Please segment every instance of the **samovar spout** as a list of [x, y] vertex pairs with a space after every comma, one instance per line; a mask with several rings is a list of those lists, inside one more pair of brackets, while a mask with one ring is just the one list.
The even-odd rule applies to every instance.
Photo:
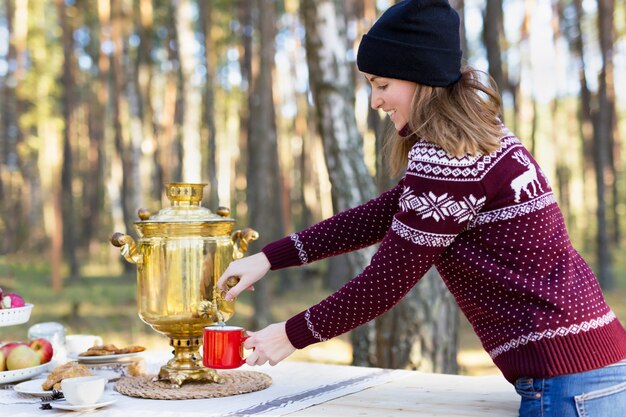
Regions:
[[113, 246], [119, 247], [122, 255], [129, 263], [134, 264], [143, 264], [143, 255], [138, 252], [136, 243], [134, 239], [130, 236], [119, 232], [115, 232], [111, 237], [110, 241]]

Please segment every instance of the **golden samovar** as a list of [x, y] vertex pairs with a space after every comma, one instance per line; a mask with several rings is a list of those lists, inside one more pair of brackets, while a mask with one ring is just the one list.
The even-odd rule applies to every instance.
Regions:
[[[156, 331], [169, 337], [175, 356], [160, 369], [159, 378], [180, 386], [185, 381], [220, 381], [215, 370], [203, 367], [200, 350], [204, 326], [226, 322], [234, 313], [235, 301], [224, 301], [223, 295], [216, 287], [217, 281], [231, 261], [242, 257], [247, 250], [249, 242], [258, 238], [258, 233], [251, 229], [233, 231], [235, 223], [228, 209], [220, 207], [215, 214], [200, 205], [205, 184], [171, 183], [165, 185], [167, 195], [172, 205], [152, 215], [145, 209], [139, 209], [140, 220], [133, 224], [139, 236], [137, 243], [131, 236], [121, 233], [112, 234], [111, 243], [121, 249], [121, 253], [127, 261], [137, 265], [137, 296], [139, 317]], [[232, 287], [238, 280], [232, 277], [227, 284]]]

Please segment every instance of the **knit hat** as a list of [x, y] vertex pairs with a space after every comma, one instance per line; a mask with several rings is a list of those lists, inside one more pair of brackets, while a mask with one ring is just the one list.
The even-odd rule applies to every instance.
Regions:
[[460, 24], [459, 16], [446, 0], [405, 0], [394, 5], [387, 9], [362, 38], [357, 55], [357, 64], [360, 71], [379, 76], [411, 81], [430, 86], [449, 86], [460, 79], [461, 56], [459, 28]]

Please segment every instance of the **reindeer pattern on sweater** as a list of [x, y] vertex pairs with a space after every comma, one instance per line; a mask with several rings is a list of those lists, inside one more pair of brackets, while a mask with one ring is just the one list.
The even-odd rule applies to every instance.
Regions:
[[487, 155], [455, 157], [425, 140], [419, 140], [409, 152], [406, 174], [397, 186], [375, 199], [266, 246], [263, 250], [274, 269], [301, 264], [380, 243], [378, 250], [365, 270], [332, 295], [287, 321], [287, 334], [293, 345], [300, 348], [344, 333], [382, 314], [398, 302], [434, 264], [494, 362], [511, 381], [520, 376], [543, 377], [592, 369], [623, 359], [626, 355], [626, 333], [605, 301], [593, 272], [571, 245], [560, 210], [546, 177], [519, 139], [506, 129], [499, 149]]

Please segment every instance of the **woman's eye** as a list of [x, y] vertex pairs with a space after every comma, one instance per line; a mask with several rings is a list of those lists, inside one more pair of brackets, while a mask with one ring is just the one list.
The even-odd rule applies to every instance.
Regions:
[[386, 88], [389, 86], [387, 85], [381, 85], [377, 87], [378, 89], [383, 91], [387, 89]]

